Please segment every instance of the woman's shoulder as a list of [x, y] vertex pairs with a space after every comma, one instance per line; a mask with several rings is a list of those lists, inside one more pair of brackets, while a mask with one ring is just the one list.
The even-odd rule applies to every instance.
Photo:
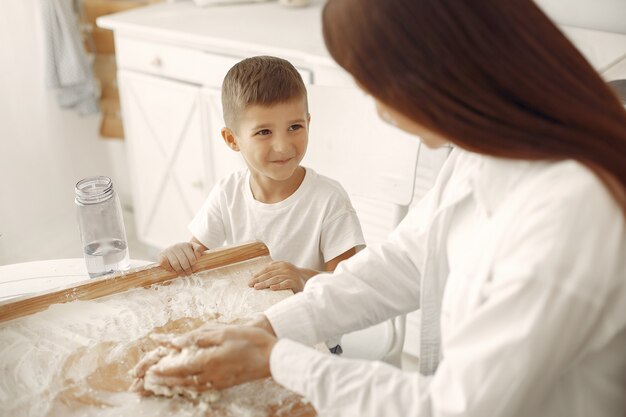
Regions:
[[578, 210], [593, 209], [602, 212], [616, 213], [621, 211], [618, 203], [610, 192], [607, 186], [600, 178], [598, 174], [585, 165], [575, 160], [566, 160], [555, 162], [537, 162], [533, 164], [529, 174], [530, 178], [528, 188], [532, 191], [547, 200], [553, 201], [560, 206]]
[[555, 162], [530, 162], [517, 186], [512, 187], [507, 198], [511, 203], [508, 207], [515, 213], [516, 225], [514, 229], [527, 235], [534, 235], [532, 239], [548, 242], [562, 242], [564, 248], [569, 248], [572, 256], [581, 251], [598, 249], [593, 247], [612, 239], [616, 245], [626, 251], [626, 219], [622, 209], [605, 184], [596, 173], [582, 163], [572, 160], [566, 160]]
[[476, 169], [477, 182], [481, 188], [500, 193], [505, 200], [517, 200], [523, 205], [540, 205], [545, 207], [566, 208], [569, 212], [573, 208], [581, 209], [581, 205], [612, 212], [621, 211], [619, 205], [597, 173], [579, 161], [569, 159], [558, 161], [538, 161], [519, 159], [506, 159], [477, 154], [460, 150], [455, 152], [457, 157], [454, 165], [469, 166]]
[[[623, 253], [626, 249], [626, 220], [621, 208], [601, 179], [589, 168], [577, 161], [566, 160], [550, 162], [537, 162], [529, 161], [517, 183], [507, 191], [501, 217], [506, 224], [501, 223], [504, 239], [500, 240], [498, 252], [501, 256], [508, 256], [519, 261], [520, 268], [533, 269], [533, 275], [547, 283], [574, 288], [612, 287], [624, 271]], [[597, 275], [594, 281], [588, 281], [590, 274]]]

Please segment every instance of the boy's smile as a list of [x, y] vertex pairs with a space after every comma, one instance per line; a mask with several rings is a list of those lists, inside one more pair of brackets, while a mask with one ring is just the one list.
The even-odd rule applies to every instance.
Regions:
[[235, 131], [227, 128], [223, 129], [222, 134], [226, 142], [233, 150], [240, 151], [251, 173], [251, 186], [256, 199], [265, 200], [284, 199], [297, 190], [304, 176], [304, 169], [299, 166], [305, 154], [308, 142], [308, 134], [310, 117], [307, 112], [305, 98], [297, 98], [290, 101], [269, 106], [263, 105], [252, 105], [247, 107], [240, 117]]

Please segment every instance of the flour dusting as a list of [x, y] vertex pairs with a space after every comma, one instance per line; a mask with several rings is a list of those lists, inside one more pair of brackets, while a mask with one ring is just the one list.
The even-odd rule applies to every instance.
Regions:
[[257, 291], [247, 286], [248, 279], [272, 260], [268, 256], [174, 280], [170, 284], [137, 289], [91, 301], [78, 301], [54, 305], [42, 312], [0, 324], [0, 415], [16, 417], [99, 416], [165, 417], [174, 415], [184, 417], [207, 416], [238, 416], [255, 417], [278, 416], [313, 416], [312, 408], [304, 404], [299, 396], [283, 388], [270, 379], [254, 381], [221, 391], [209, 398], [205, 396], [143, 397], [129, 389], [134, 379], [130, 372], [146, 353], [157, 349], [154, 334], [180, 334], [199, 327], [208, 321], [220, 323], [236, 323], [289, 296], [291, 292]]

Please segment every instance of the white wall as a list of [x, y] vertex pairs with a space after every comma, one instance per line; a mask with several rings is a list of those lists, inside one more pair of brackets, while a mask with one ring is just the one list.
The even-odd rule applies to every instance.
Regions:
[[[39, 250], [34, 257], [29, 254], [33, 247], [64, 245], [66, 257], [82, 257], [73, 199], [74, 184], [83, 177], [94, 175], [106, 175], [111, 176], [124, 204], [128, 202], [129, 190], [123, 141], [98, 139], [99, 115], [82, 118], [71, 110], [62, 110], [57, 106], [55, 93], [46, 88], [44, 82], [43, 54], [37, 4], [39, 0], [1, 0], [0, 6], [0, 265], [25, 261], [45, 259], [45, 251]], [[54, 227], [44, 228], [45, 223]]]

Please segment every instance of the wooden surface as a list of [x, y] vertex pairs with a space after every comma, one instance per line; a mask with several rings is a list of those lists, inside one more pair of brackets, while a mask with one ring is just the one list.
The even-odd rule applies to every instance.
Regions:
[[[119, 113], [119, 95], [117, 90], [115, 60], [115, 44], [113, 32], [96, 27], [96, 21], [98, 17], [136, 8], [164, 1], [162, 0], [82, 0], [81, 27], [83, 34], [85, 49], [96, 56], [94, 67], [95, 76], [100, 81], [101, 91], [101, 107], [102, 117], [99, 132], [103, 138], [123, 139], [124, 135], [122, 119]], [[118, 110], [114, 111], [108, 110], [106, 101], [116, 101]], [[101, 61], [109, 61], [105, 63]]]
[[116, 112], [114, 113], [109, 113], [103, 112], [102, 120], [101, 121], [99, 131], [101, 137], [105, 139], [124, 139], [124, 131], [123, 122], [120, 114]]
[[[39, 294], [82, 283], [90, 280], [84, 258], [65, 258], [26, 262], [4, 265], [0, 266], [0, 304], [10, 299], [17, 300], [25, 297]], [[152, 265], [153, 261], [130, 259], [130, 269]]]
[[82, 0], [83, 16], [82, 14], [83, 21], [90, 23], [95, 25], [96, 19], [101, 16], [115, 13], [131, 9], [148, 5], [154, 3], [162, 2], [164, 0]]
[[[174, 279], [178, 275], [162, 268], [157, 264], [151, 265], [93, 279], [89, 281], [78, 285], [74, 285], [17, 300], [10, 300], [0, 304], [0, 322], [10, 320], [28, 315], [44, 310], [53, 304], [63, 303], [78, 300], [90, 300], [125, 291], [133, 288], [144, 287]], [[191, 270], [195, 272], [212, 269], [261, 256], [269, 255], [269, 249], [262, 242], [253, 242], [245, 244], [217, 249], [205, 252]]]

